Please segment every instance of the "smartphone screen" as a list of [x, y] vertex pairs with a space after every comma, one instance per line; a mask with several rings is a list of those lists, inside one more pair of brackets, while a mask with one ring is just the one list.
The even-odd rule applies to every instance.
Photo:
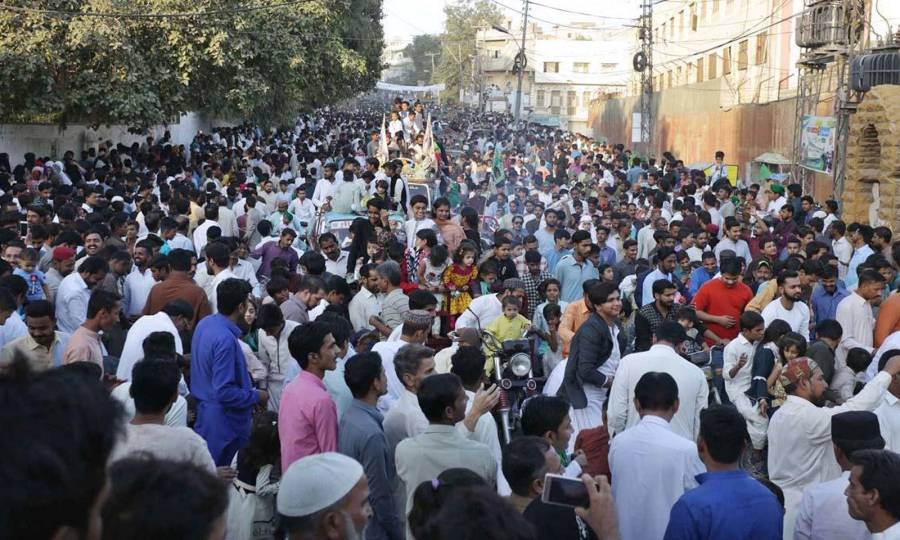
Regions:
[[542, 501], [546, 503], [571, 507], [589, 507], [590, 501], [587, 489], [582, 480], [570, 478], [559, 475], [551, 474], [545, 476], [544, 490], [542, 496]]

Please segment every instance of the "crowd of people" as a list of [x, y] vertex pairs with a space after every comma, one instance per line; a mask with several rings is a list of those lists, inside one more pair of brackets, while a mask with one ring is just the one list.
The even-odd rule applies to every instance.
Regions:
[[[736, 182], [721, 151], [708, 171], [688, 169], [676, 155], [639, 156], [622, 146], [493, 114], [397, 99], [388, 105], [369, 102], [305, 114], [291, 127], [268, 131], [248, 124], [198, 133], [187, 146], [172, 141], [168, 133], [129, 145], [108, 141], [60, 160], [28, 153], [19, 163], [0, 153], [0, 448], [1, 464], [0, 539], [434, 539], [767, 540], [900, 539], [900, 248], [888, 227], [843, 221], [836, 200], [817, 201], [791, 181]], [[512, 418], [512, 438], [506, 441], [506, 392], [494, 383], [498, 343], [527, 338], [533, 350], [532, 375], [541, 383]], [[543, 500], [548, 473], [582, 481], [590, 503], [576, 508]]]

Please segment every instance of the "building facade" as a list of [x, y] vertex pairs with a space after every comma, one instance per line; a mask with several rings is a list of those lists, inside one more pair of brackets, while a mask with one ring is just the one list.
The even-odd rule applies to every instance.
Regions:
[[[628, 81], [629, 56], [631, 33], [629, 29], [612, 29], [600, 28], [590, 23], [574, 23], [570, 25], [544, 28], [537, 24], [529, 24], [525, 42], [526, 65], [522, 85], [522, 116], [536, 122], [557, 126], [575, 132], [589, 134], [588, 116], [591, 101], [602, 95], [616, 95], [624, 92]], [[517, 82], [517, 75], [514, 71], [515, 59], [521, 44], [521, 25], [509, 20], [502, 31], [498, 29], [482, 29], [477, 33], [478, 71], [474, 79], [480, 83], [483, 99], [493, 107], [498, 103], [512, 111], [515, 105]]]

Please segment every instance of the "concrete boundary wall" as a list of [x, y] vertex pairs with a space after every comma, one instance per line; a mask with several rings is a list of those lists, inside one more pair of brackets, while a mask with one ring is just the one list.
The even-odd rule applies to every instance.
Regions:
[[[71, 150], [77, 154], [107, 140], [128, 145], [134, 142], [143, 142], [147, 135], [136, 135], [129, 132], [126, 126], [103, 126], [96, 130], [83, 125], [70, 125], [62, 131], [57, 125], [43, 124], [0, 124], [0, 153], [8, 153], [12, 167], [22, 162], [25, 152], [34, 152], [38, 157], [47, 156], [56, 159], [60, 159], [65, 151]], [[209, 131], [213, 126], [226, 125], [234, 125], [234, 122], [217, 121], [196, 113], [188, 113], [181, 116], [177, 124], [155, 126], [149, 130], [149, 134], [159, 138], [168, 129], [175, 144], [189, 145], [195, 135], [199, 130]]]

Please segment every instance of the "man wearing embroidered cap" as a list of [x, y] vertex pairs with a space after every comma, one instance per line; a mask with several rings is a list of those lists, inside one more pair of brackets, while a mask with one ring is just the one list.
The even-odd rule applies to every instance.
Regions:
[[277, 499], [277, 509], [281, 524], [290, 540], [359, 540], [372, 514], [368, 499], [368, 483], [362, 467], [356, 460], [338, 453], [328, 452], [300, 458], [290, 466], [282, 478]]
[[785, 522], [786, 528], [791, 527], [795, 520], [795, 514], [804, 488], [813, 483], [831, 480], [840, 476], [841, 469], [836, 460], [832, 446], [831, 418], [840, 413], [857, 410], [874, 410], [879, 404], [893, 377], [900, 372], [900, 355], [888, 360], [882, 371], [864, 387], [861, 392], [838, 407], [822, 408], [825, 402], [824, 393], [827, 388], [821, 369], [809, 358], [803, 357], [792, 360], [784, 367], [780, 378], [788, 397], [770, 421], [768, 429], [769, 452], [768, 457], [769, 478], [784, 490], [786, 511]]

